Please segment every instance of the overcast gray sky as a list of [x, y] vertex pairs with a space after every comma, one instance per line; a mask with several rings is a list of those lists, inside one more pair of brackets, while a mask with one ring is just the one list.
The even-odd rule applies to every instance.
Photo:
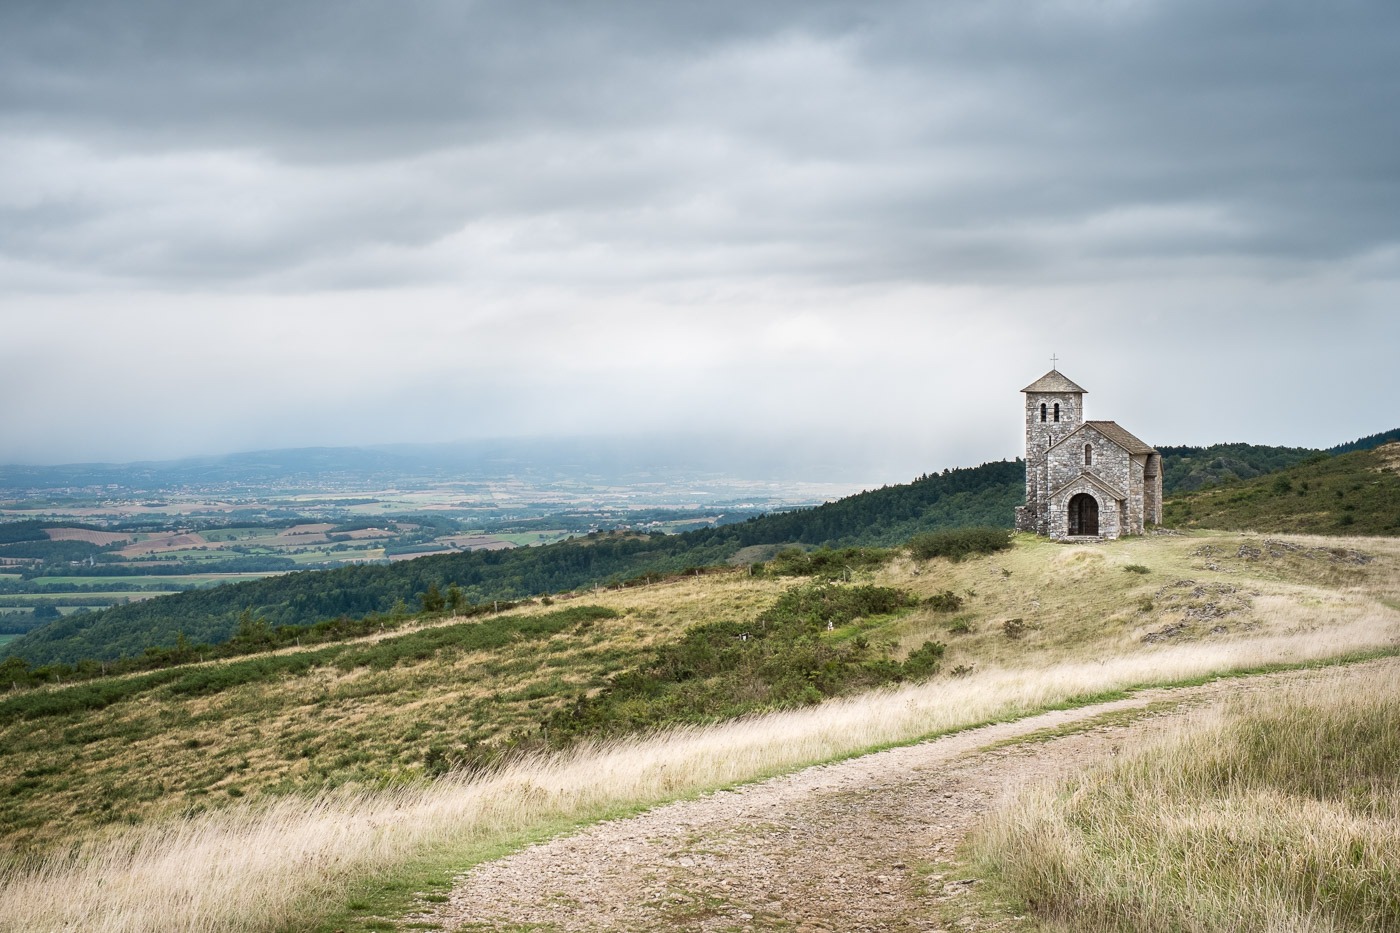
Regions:
[[143, 459], [254, 448], [560, 434], [709, 433], [815, 439], [866, 452], [879, 479], [1020, 453], [1019, 389], [1049, 369], [1050, 354], [1087, 390], [1090, 417], [1114, 418], [1153, 444], [1246, 441], [1322, 447], [1400, 425], [1396, 370], [1400, 320], [1400, 3], [1182, 0], [660, 3], [175, 0], [8, 0], [0, 5], [0, 462]]

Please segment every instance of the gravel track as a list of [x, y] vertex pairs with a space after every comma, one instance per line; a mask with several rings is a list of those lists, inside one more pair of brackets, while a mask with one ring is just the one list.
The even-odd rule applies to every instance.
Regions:
[[[959, 910], [957, 900], [978, 882], [948, 875], [948, 859], [977, 820], [1003, 797], [1031, 783], [1067, 775], [1115, 755], [1123, 741], [1159, 729], [1192, 708], [1244, 691], [1272, 689], [1318, 677], [1345, 679], [1357, 669], [1398, 662], [1390, 660], [1319, 671], [1298, 671], [1221, 681], [1197, 687], [1143, 691], [1122, 700], [1034, 716], [822, 766], [656, 808], [631, 818], [603, 823], [476, 867], [461, 877], [447, 902], [408, 919], [462, 931], [843, 931], [1011, 930], [1019, 926], [1015, 918], [987, 920]], [[1062, 737], [991, 748], [987, 746], [1079, 722], [1087, 728]], [[1088, 721], [1125, 710], [1145, 712], [1139, 719], [1095, 724]], [[1173, 703], [1165, 711], [1147, 712], [1159, 700]]]

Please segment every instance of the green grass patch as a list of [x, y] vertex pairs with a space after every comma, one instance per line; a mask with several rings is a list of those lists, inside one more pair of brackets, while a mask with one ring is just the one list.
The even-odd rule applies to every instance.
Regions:
[[171, 585], [194, 586], [207, 586], [246, 581], [277, 575], [278, 571], [264, 572], [232, 573], [203, 573], [156, 575], [90, 576], [47, 576], [34, 578], [32, 582], [39, 586], [60, 585], [97, 586], [115, 584], [123, 584], [144, 588], [167, 588]]
[[[1136, 708], [1106, 712], [1095, 716], [1058, 726], [1042, 729], [990, 743], [977, 750], [983, 752], [1026, 744], [1044, 743], [1105, 727], [1126, 726], [1135, 722], [1179, 709], [1185, 701], [1175, 700], [1161, 700]], [[1101, 702], [1110, 702], [1118, 696], [1108, 698], [1096, 697], [1091, 701], [1061, 708], [1070, 709]]]

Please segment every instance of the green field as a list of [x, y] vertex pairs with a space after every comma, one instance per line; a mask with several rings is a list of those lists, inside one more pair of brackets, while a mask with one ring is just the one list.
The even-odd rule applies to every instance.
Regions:
[[569, 537], [569, 533], [562, 531], [548, 531], [544, 532], [531, 532], [492, 534], [491, 537], [504, 541], [508, 541], [517, 546], [529, 546], [552, 543]]
[[98, 601], [105, 601], [125, 599], [140, 600], [173, 593], [179, 591], [167, 590], [151, 590], [103, 592], [61, 593], [30, 593], [7, 596], [0, 596], [0, 605], [12, 607], [23, 604], [51, 603], [55, 601], [61, 601], [78, 604], [85, 604], [91, 599], [95, 605]]
[[227, 528], [206, 530], [200, 533], [207, 540], [213, 542], [221, 542], [243, 540], [254, 538], [275, 536], [276, 529], [246, 527], [231, 527]]
[[244, 581], [276, 575], [275, 571], [263, 572], [235, 573], [215, 573], [176, 575], [122, 576], [57, 576], [37, 577], [32, 581], [40, 586], [57, 585], [88, 585], [131, 584], [144, 588], [168, 588], [172, 585], [214, 585]]

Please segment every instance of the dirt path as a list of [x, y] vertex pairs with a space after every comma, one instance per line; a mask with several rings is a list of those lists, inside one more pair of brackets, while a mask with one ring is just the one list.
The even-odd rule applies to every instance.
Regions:
[[[447, 903], [415, 920], [437, 923], [450, 930], [664, 931], [909, 931], [1010, 929], [1015, 923], [960, 916], [956, 901], [975, 881], [945, 875], [945, 862], [977, 819], [1002, 797], [1030, 783], [1071, 773], [1115, 754], [1125, 739], [1163, 726], [1190, 708], [1247, 690], [1265, 690], [1316, 677], [1346, 679], [1359, 668], [1398, 662], [1390, 660], [1318, 672], [1295, 672], [1224, 681], [1193, 688], [1145, 691], [1125, 700], [1045, 714], [799, 772], [651, 810], [634, 818], [600, 824], [473, 869], [462, 877]], [[996, 743], [1075, 723], [1089, 723], [1088, 729], [1051, 740], [988, 748]], [[1090, 723], [1109, 714], [1148, 710], [1164, 700], [1179, 706], [1124, 722]]]

